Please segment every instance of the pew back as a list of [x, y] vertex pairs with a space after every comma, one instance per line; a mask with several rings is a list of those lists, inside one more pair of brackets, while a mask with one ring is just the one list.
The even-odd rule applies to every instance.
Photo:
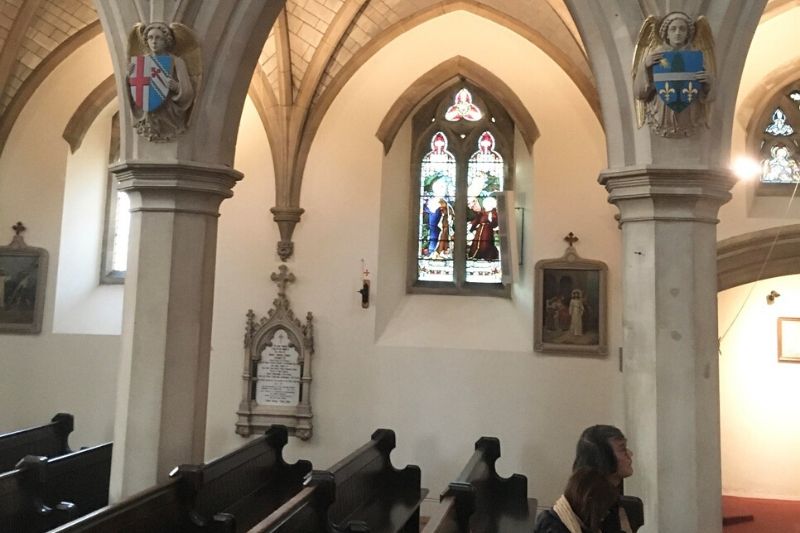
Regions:
[[387, 429], [379, 429], [373, 433], [369, 442], [329, 469], [335, 479], [335, 500], [328, 513], [332, 531], [419, 532], [419, 505], [427, 492], [421, 489], [421, 472], [417, 465], [409, 465], [401, 471], [392, 466], [389, 456], [396, 444], [395, 433]]
[[53, 506], [62, 501], [68, 501], [76, 506], [77, 516], [84, 515], [108, 505], [108, 498], [111, 466], [112, 450], [113, 446], [111, 442], [85, 449], [47, 460], [46, 480], [43, 488], [42, 497], [47, 504]]
[[[288, 442], [288, 430], [283, 426], [272, 426], [263, 437], [251, 442], [234, 452], [200, 467], [192, 466], [181, 466], [177, 473], [187, 479], [190, 484], [196, 488], [193, 509], [195, 520], [210, 523], [215, 520], [231, 524], [226, 529], [243, 531], [251, 527], [278, 508], [283, 503], [302, 490], [304, 477], [311, 471], [311, 463], [303, 460], [291, 465], [285, 462], [282, 456], [282, 449]], [[229, 515], [229, 517], [221, 516], [215, 519], [215, 515]]]
[[182, 519], [186, 516], [185, 503], [181, 496], [180, 479], [174, 479], [167, 483], [138, 493], [120, 504], [102, 508], [79, 519], [64, 525], [51, 533], [116, 533], [120, 532], [131, 533], [170, 533], [182, 531]]
[[525, 476], [514, 474], [508, 478], [503, 478], [497, 474], [495, 464], [500, 455], [500, 444], [498, 439], [491, 437], [482, 437], [475, 444], [475, 451], [456, 480], [451, 482], [440, 498], [440, 506], [426, 526], [425, 532], [446, 533], [473, 531], [508, 533], [532, 531], [536, 515], [536, 500], [527, 498], [527, 480]]
[[260, 438], [254, 440], [237, 450], [205, 465], [183, 465], [173, 472], [173, 480], [166, 484], [146, 490], [116, 505], [108, 507], [62, 527], [57, 533], [97, 532], [109, 533], [122, 531], [136, 533], [152, 533], [227, 532], [244, 531], [274, 510], [287, 499], [301, 490], [303, 478], [311, 469], [311, 464], [303, 460], [289, 466], [282, 458], [282, 449], [288, 441], [288, 432], [284, 426], [273, 426]]
[[86, 514], [107, 504], [111, 461], [111, 443], [74, 452], [52, 459], [28, 455], [19, 464], [20, 468], [0, 475], [0, 531], [12, 531], [16, 533], [36, 533], [50, 530], [82, 514]]
[[329, 472], [315, 471], [308, 475], [305, 482], [306, 486], [296, 495], [286, 502], [278, 509], [248, 531], [248, 533], [294, 533], [299, 532], [314, 533], [327, 531], [328, 511], [334, 500], [335, 483], [333, 475]]
[[620, 505], [625, 511], [633, 532], [636, 533], [640, 527], [644, 524], [643, 502], [640, 498], [632, 496], [622, 495], [620, 498]]
[[395, 444], [395, 435], [391, 430], [379, 429], [372, 436], [369, 442], [324, 472], [315, 472], [307, 478], [307, 488], [249, 531], [249, 533], [291, 533], [295, 532], [312, 533], [347, 532], [400, 532], [417, 533], [419, 529], [419, 506], [427, 491], [420, 488], [420, 469], [412, 464], [401, 470], [394, 469], [388, 457]]
[[0, 472], [5, 472], [14, 469], [16, 464], [26, 455], [53, 457], [69, 453], [68, 436], [74, 426], [74, 419], [72, 415], [64, 413], [59, 413], [53, 417], [49, 424], [0, 435]]

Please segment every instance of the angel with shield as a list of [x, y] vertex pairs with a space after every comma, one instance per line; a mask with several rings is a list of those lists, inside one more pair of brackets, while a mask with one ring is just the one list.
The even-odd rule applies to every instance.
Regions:
[[133, 112], [136, 121], [134, 125], [138, 133], [151, 141], [162, 142], [171, 141], [178, 135], [186, 131], [191, 109], [196, 97], [202, 69], [201, 64], [200, 48], [191, 30], [183, 24], [175, 23], [168, 25], [163, 22], [153, 22], [146, 25], [140, 23], [135, 25], [129, 36], [128, 52], [129, 58], [128, 81]]
[[648, 16], [640, 30], [634, 55], [633, 73], [633, 87], [638, 125], [640, 129], [646, 121], [656, 135], [673, 138], [691, 136], [701, 124], [708, 127], [709, 105], [713, 97], [715, 66], [713, 38], [707, 18], [701, 16], [695, 21], [684, 12], [671, 12], [659, 20], [656, 16]]

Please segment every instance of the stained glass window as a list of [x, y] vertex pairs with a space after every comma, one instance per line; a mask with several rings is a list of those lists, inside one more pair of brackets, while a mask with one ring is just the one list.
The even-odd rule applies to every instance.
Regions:
[[456, 94], [454, 103], [447, 110], [445, 114], [445, 119], [451, 122], [456, 122], [463, 119], [472, 122], [480, 121], [483, 115], [481, 111], [473, 102], [473, 98], [468, 89], [464, 88]]
[[439, 130], [433, 136], [431, 142], [431, 151], [424, 156], [421, 164], [419, 232], [418, 279], [425, 281], [453, 281], [454, 206], [456, 190], [456, 161], [454, 155], [447, 150], [448, 145], [447, 136]]
[[800, 182], [800, 169], [798, 163], [800, 159], [800, 140], [795, 129], [800, 122], [800, 82], [794, 82], [783, 87], [771, 96], [765, 99], [764, 105], [757, 121], [753, 121], [748, 134], [748, 144], [752, 154], [758, 153], [761, 170], [760, 183], [764, 185], [759, 194], [774, 195], [781, 195], [785, 193], [779, 184], [792, 184]]
[[785, 136], [792, 135], [794, 132], [792, 126], [787, 123], [787, 117], [780, 107], [777, 107], [772, 116], [772, 121], [765, 130], [765, 132], [773, 136]]
[[484, 290], [502, 289], [503, 271], [501, 262], [505, 253], [501, 243], [502, 213], [498, 206], [497, 195], [507, 186], [512, 149], [507, 139], [513, 138], [513, 123], [507, 113], [488, 96], [462, 85], [445, 90], [420, 109], [414, 120], [414, 134], [417, 146], [415, 159], [419, 168], [415, 222], [414, 256], [416, 273], [413, 282], [415, 287], [440, 288], [458, 292], [474, 290], [480, 287]]
[[467, 174], [467, 189], [468, 219], [466, 238], [467, 245], [466, 274], [466, 282], [491, 283], [500, 283], [502, 279], [502, 271], [500, 262], [499, 237], [497, 230], [499, 223], [495, 193], [503, 190], [504, 165], [502, 156], [495, 149], [495, 139], [489, 131], [484, 131], [478, 138], [478, 150], [469, 158]]
[[762, 162], [762, 174], [761, 181], [764, 183], [794, 183], [800, 180], [800, 170], [796, 161], [789, 150], [785, 145], [780, 144], [772, 147], [770, 151], [770, 157]]

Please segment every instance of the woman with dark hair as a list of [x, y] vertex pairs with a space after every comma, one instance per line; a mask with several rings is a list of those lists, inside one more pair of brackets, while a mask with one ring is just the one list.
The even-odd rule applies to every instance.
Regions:
[[609, 512], [617, 503], [619, 496], [618, 491], [605, 474], [596, 469], [587, 467], [581, 467], [574, 471], [568, 481], [563, 495], [557, 500], [552, 509], [544, 511], [537, 519], [533, 533], [603, 533], [602, 525]]
[[[608, 425], [595, 425], [584, 430], [580, 437], [576, 447], [576, 454], [573, 466], [573, 471], [588, 467], [596, 470], [606, 477], [609, 483], [616, 488], [618, 494], [622, 493], [622, 480], [633, 474], [632, 458], [633, 452], [627, 448], [627, 440], [622, 432], [618, 428]], [[601, 533], [609, 533], [630, 532], [632, 529], [624, 509], [618, 505], [614, 504], [603, 521], [600, 529]]]
[[616, 486], [620, 486], [623, 479], [633, 474], [632, 458], [633, 454], [627, 447], [627, 440], [622, 432], [618, 428], [608, 425], [595, 425], [584, 430], [580, 437], [576, 447], [576, 454], [573, 466], [573, 470], [586, 466], [596, 469], [608, 476], [610, 481]]

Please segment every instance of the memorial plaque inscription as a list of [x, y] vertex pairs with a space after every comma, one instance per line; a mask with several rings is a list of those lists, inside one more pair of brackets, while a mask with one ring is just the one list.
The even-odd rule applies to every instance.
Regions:
[[288, 333], [283, 329], [277, 329], [261, 353], [261, 360], [257, 365], [256, 398], [257, 405], [286, 406], [298, 406], [300, 399], [300, 382], [302, 371], [298, 352], [290, 341]]

